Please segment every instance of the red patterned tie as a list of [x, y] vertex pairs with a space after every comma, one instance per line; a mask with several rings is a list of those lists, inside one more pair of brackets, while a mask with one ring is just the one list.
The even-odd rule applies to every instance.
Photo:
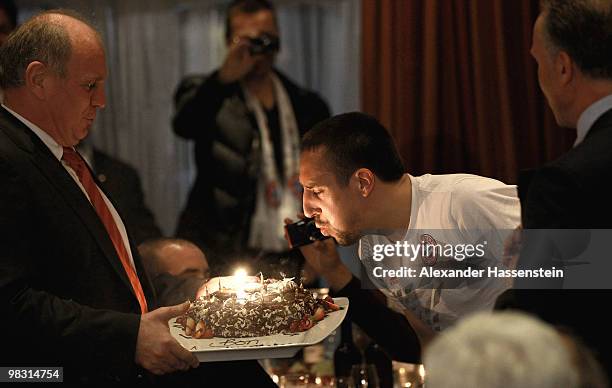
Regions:
[[137, 297], [142, 313], [148, 312], [147, 304], [139, 279], [130, 261], [129, 255], [117, 226], [91, 174], [84, 161], [76, 151], [70, 147], [63, 147], [63, 153], [62, 160], [75, 171], [81, 183], [88, 195], [93, 206], [105, 227], [119, 257]]

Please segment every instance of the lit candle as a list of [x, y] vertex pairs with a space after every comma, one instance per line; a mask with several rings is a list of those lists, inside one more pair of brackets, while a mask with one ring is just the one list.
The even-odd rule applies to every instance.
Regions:
[[263, 274], [264, 273], [260, 272], [260, 277], [261, 285], [263, 286], [264, 283]]
[[234, 273], [234, 277], [233, 281], [234, 283], [233, 287], [236, 293], [237, 299], [245, 300], [247, 295], [245, 291], [246, 285], [247, 273], [244, 268], [238, 268]]
[[242, 284], [246, 281], [247, 275], [247, 271], [243, 268], [239, 268], [234, 272], [234, 276], [236, 283]]

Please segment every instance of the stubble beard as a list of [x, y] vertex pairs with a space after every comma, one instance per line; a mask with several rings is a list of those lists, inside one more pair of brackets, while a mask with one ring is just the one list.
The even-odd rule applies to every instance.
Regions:
[[361, 234], [356, 232], [341, 231], [334, 229], [331, 235], [336, 241], [338, 245], [345, 246], [349, 246], [354, 244], [358, 242], [361, 237]]

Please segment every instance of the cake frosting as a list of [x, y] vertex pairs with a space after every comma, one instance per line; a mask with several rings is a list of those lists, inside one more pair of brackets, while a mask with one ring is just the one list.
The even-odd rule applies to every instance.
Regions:
[[204, 338], [221, 337], [232, 338], [264, 336], [282, 333], [290, 333], [308, 330], [318, 321], [324, 318], [326, 312], [338, 309], [331, 298], [323, 299], [315, 299], [312, 293], [297, 284], [290, 279], [279, 280], [267, 279], [258, 284], [252, 284], [239, 291], [234, 290], [222, 289], [209, 295], [204, 295], [192, 302], [190, 307], [186, 314], [177, 321], [183, 325], [186, 334], [195, 338]]

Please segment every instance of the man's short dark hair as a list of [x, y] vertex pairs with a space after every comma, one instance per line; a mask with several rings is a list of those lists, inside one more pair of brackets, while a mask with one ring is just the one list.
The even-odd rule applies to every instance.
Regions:
[[541, 0], [541, 10], [546, 13], [545, 20], [545, 32], [553, 46], [566, 52], [576, 63], [582, 72], [594, 78], [612, 78], [612, 2], [608, 0]]
[[370, 170], [381, 180], [387, 182], [394, 182], [400, 179], [406, 171], [404, 165], [392, 138], [388, 131], [374, 118], [361, 112], [351, 112], [332, 117], [317, 124], [303, 136], [301, 147], [302, 151], [314, 151], [320, 149], [325, 149], [327, 159], [335, 173], [336, 177], [341, 184], [347, 185], [352, 174], [359, 168], [366, 168]]
[[4, 12], [8, 15], [7, 16], [12, 25], [13, 29], [17, 27], [17, 21], [18, 11], [14, 1], [10, 0], [0, 0], [0, 9], [5, 11]]
[[229, 42], [231, 38], [232, 34], [231, 18], [233, 17], [235, 13], [240, 13], [253, 14], [263, 10], [267, 10], [273, 13], [276, 20], [275, 10], [274, 6], [270, 1], [266, 0], [234, 0], [228, 5], [226, 14], [225, 35], [226, 41]]

